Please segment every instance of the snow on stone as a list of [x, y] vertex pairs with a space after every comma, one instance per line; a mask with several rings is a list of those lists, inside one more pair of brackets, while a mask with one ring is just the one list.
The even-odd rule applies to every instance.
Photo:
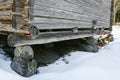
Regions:
[[112, 34], [114, 35], [115, 40], [108, 45], [107, 45], [103, 48], [99, 50], [100, 51], [96, 53], [80, 52], [81, 51], [71, 52], [70, 55], [72, 56], [66, 55], [66, 57], [65, 58], [68, 63], [69, 64], [64, 64], [66, 63], [62, 61], [62, 58], [57, 61], [54, 63], [49, 65], [49, 66], [44, 67], [40, 67], [37, 69], [41, 72], [33, 76], [28, 78], [22, 77], [13, 71], [11, 70], [10, 65], [11, 61], [9, 60], [3, 59], [7, 57], [3, 56], [3, 52], [1, 48], [0, 51], [0, 78], [3, 80], [120, 80], [120, 75], [119, 77], [120, 71], [120, 36], [120, 28], [115, 26], [113, 26], [113, 30]]

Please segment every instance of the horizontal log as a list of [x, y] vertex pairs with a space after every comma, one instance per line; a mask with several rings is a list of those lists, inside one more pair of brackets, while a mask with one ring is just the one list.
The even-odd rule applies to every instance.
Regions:
[[10, 29], [12, 29], [12, 25], [10, 24], [1, 24], [1, 21], [0, 23], [0, 29], [7, 29], [5, 30]]
[[21, 30], [9, 29], [0, 29], [0, 33], [9, 34], [19, 33], [18, 34], [30, 35], [30, 33], [29, 32], [25, 30]]
[[4, 11], [0, 11], [0, 16], [11, 16], [16, 15], [20, 15], [24, 17], [27, 17], [28, 19], [28, 10], [26, 9], [27, 10], [22, 10], [22, 12], [17, 13], [19, 12], [12, 12], [12, 10]]
[[93, 35], [90, 31], [88, 32], [79, 32], [75, 33], [71, 32], [61, 33], [56, 34], [58, 33], [52, 34], [54, 33], [50, 34], [52, 33], [45, 34], [41, 34], [37, 39], [31, 40], [22, 40], [17, 42], [14, 46], [14, 47], [19, 46], [29, 45], [33, 45], [38, 44], [36, 45], [40, 44], [44, 44], [54, 42], [62, 41], [67, 40], [76, 39], [80, 38], [93, 36]]
[[1, 24], [12, 24], [12, 22], [10, 21], [4, 21], [2, 22], [1, 20]]
[[6, 11], [11, 10], [12, 6], [11, 5], [9, 6], [0, 6], [0, 11]]
[[0, 3], [0, 6], [7, 6], [12, 5], [13, 1], [14, 0], [8, 0], [6, 1], [0, 1], [1, 5]]
[[[93, 27], [92, 23], [82, 22], [78, 23], [46, 23], [36, 24], [32, 24], [35, 26], [39, 29], [41, 30], [48, 29], [68, 29], [72, 28], [70, 29], [75, 28], [92, 28]], [[108, 29], [109, 25], [104, 23], [102, 25], [102, 23], [95, 26], [100, 27], [105, 27], [106, 28], [107, 27]]]
[[10, 10], [6, 11], [2, 10], [4, 11], [0, 11], [0, 16], [11, 16], [12, 11]]
[[12, 16], [0, 16], [0, 20], [8, 20], [12, 19]]

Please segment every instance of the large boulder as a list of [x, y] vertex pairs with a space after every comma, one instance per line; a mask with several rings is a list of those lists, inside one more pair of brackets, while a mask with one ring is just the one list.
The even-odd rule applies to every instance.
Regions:
[[14, 58], [11, 64], [11, 68], [16, 72], [21, 75], [25, 77], [27, 77], [31, 76], [36, 73], [37, 69], [37, 63], [34, 59], [34, 54], [32, 48], [29, 46], [24, 46], [22, 47], [16, 47], [16, 49], [14, 51]]
[[36, 73], [37, 63], [34, 59], [32, 59], [29, 61], [24, 61], [19, 58], [14, 58], [11, 64], [11, 68], [16, 72], [22, 76], [27, 77], [29, 77], [35, 74]]
[[97, 45], [97, 40], [93, 38], [89, 38], [91, 37], [81, 40], [80, 47], [81, 50], [89, 52], [98, 52], [99, 48]]

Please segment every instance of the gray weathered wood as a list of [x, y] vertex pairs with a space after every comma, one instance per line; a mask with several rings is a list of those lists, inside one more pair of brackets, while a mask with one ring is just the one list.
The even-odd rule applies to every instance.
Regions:
[[[44, 16], [56, 18], [60, 18], [73, 19], [79, 20], [82, 19], [80, 20], [84, 19], [88, 19], [86, 20], [90, 19], [89, 20], [97, 18], [96, 19], [103, 21], [101, 20], [105, 20], [108, 18], [103, 17], [93, 16], [93, 13], [92, 15], [88, 15], [81, 13], [82, 14], [78, 13], [80, 14], [76, 13], [70, 12], [62, 10], [58, 10], [53, 8], [49, 8], [49, 10], [47, 7], [43, 7], [38, 10], [34, 10], [34, 12], [33, 16], [38, 17]], [[107, 17], [107, 16], [106, 15], [106, 17]]]
[[[59, 41], [66, 40], [75, 39], [85, 37], [93, 36], [94, 31], [92, 30], [103, 30], [104, 33], [104, 29], [108, 30], [112, 27], [110, 26], [111, 12], [111, 1], [113, 0], [0, 0], [0, 22], [2, 27], [0, 27], [1, 33], [4, 27], [4, 30], [8, 28], [8, 24], [11, 27], [15, 28], [14, 31], [16, 33], [20, 30], [22, 29], [22, 31], [30, 26], [35, 26], [40, 30], [37, 30], [38, 32], [41, 31], [39, 38], [38, 38], [34, 40], [26, 40], [20, 41], [15, 44], [17, 46], [25, 45], [40, 44], [46, 43]], [[29, 33], [32, 31], [36, 34], [35, 30], [31, 29], [32, 30], [25, 30], [26, 31]], [[90, 32], [79, 32], [79, 30], [87, 30]], [[58, 32], [56, 31], [60, 31], [60, 33]], [[8, 30], [5, 31], [9, 32]], [[95, 21], [96, 23], [93, 22]], [[33, 43], [31, 42], [34, 41]]]
[[32, 40], [22, 40], [17, 42], [14, 46], [20, 46], [29, 45], [42, 44], [48, 43], [61, 41], [73, 39], [83, 38], [84, 37], [93, 36], [93, 34], [89, 31], [86, 32], [82, 31], [84, 32], [79, 32], [75, 33], [71, 32], [63, 33], [65, 32], [61, 33], [59, 33], [53, 34], [55, 33], [51, 34], [50, 33], [46, 34], [42, 34], [44, 35], [40, 34], [42, 35], [37, 38], [38, 39]]
[[[39, 0], [35, 1], [35, 5], [41, 6], [40, 5], [52, 7], [61, 9], [68, 10], [74, 12], [83, 13], [84, 10], [84, 14], [86, 14], [85, 11], [86, 13], [88, 9], [90, 15], [90, 13], [94, 14], [92, 13], [98, 13], [95, 15], [102, 15], [102, 14], [104, 10], [105, 13], [105, 9], [102, 8], [102, 11], [101, 8], [102, 6], [97, 5], [95, 6], [93, 6], [95, 3], [95, 1], [93, 0], [88, 1], [90, 0], [86, 1], [88, 2], [79, 1], [79, 3], [75, 4], [72, 3], [74, 2], [76, 1], [74, 0], [72, 0], [72, 2], [71, 4], [70, 1], [66, 0], [58, 0], [60, 1], [54, 0], [55, 1], [51, 0], [40, 0], [38, 1]], [[91, 3], [93, 4], [89, 4], [89, 5], [88, 7], [88, 3]], [[98, 7], [96, 9], [96, 6]], [[101, 10], [102, 12], [100, 12]], [[48, 5], [45, 5], [46, 4]]]
[[32, 21], [28, 22], [38, 27], [38, 29], [54, 29], [71, 28], [77, 27], [80, 28], [92, 28], [92, 21], [94, 20], [98, 21], [97, 22], [96, 26], [99, 28], [104, 28], [102, 27], [109, 28], [110, 20], [110, 12], [111, 0], [93, 0], [61, 0], [34, 0], [34, 5], [32, 6], [33, 12], [32, 10], [31, 14], [33, 17]]
[[[39, 18], [34, 20], [37, 20], [35, 21], [34, 21], [31, 23], [38, 27], [38, 29], [57, 29], [68, 28], [72, 28], [76, 27], [81, 28], [92, 28], [92, 21], [88, 21], [76, 20], [67, 20], [63, 19], [65, 20], [61, 19], [56, 19], [42, 18], [41, 19]], [[107, 26], [109, 23], [98, 21], [97, 24], [97, 26], [103, 26], [101, 25]]]

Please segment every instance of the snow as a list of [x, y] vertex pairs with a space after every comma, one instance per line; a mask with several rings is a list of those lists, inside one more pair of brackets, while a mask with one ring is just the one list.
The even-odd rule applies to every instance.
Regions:
[[63, 58], [60, 59], [54, 63], [49, 65], [49, 66], [44, 67], [40, 67], [37, 69], [41, 72], [39, 73], [34, 75], [28, 78], [23, 77], [19, 75], [13, 71], [11, 70], [10, 65], [11, 62], [9, 58], [5, 57], [4, 54], [5, 54], [1, 48], [0, 51], [0, 78], [3, 80], [120, 80], [120, 52], [120, 27], [114, 26], [113, 25], [113, 30], [112, 34], [114, 35], [115, 40], [109, 44], [105, 46], [106, 47], [100, 49], [99, 52], [95, 53], [81, 52], [80, 51], [72, 52], [71, 51], [70, 56], [68, 55], [65, 56], [66, 61], [70, 63], [66, 64], [65, 63], [63, 60]]

